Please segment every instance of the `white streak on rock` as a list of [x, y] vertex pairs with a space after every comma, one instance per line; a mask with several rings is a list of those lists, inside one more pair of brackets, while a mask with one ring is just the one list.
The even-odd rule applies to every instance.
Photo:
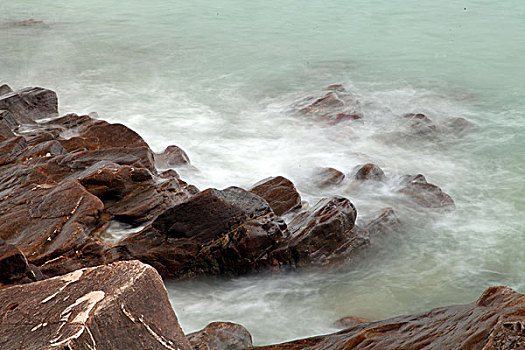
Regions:
[[67, 287], [68, 285], [77, 281], [80, 279], [83, 273], [83, 269], [81, 270], [77, 270], [71, 273], [59, 278], [61, 280], [67, 282], [61, 287], [60, 287], [58, 291], [41, 301], [42, 304], [46, 303], [51, 300], [55, 297]]

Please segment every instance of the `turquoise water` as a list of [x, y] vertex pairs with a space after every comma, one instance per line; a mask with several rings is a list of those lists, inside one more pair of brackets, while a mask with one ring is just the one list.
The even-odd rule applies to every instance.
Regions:
[[[443, 4], [433, 1], [266, 1], [262, 2], [200, 1], [181, 3], [173, 1], [15, 1], [0, 1], [0, 80], [16, 88], [38, 84], [58, 91], [62, 112], [88, 113], [95, 111], [103, 118], [135, 128], [157, 152], [172, 143], [186, 150], [198, 172], [181, 170], [182, 177], [202, 188], [235, 185], [247, 187], [266, 176], [285, 175], [295, 182], [305, 200], [312, 202], [328, 194], [340, 194], [353, 199], [361, 218], [373, 215], [386, 205], [394, 206], [405, 225], [404, 233], [378, 242], [367, 254], [341, 271], [322, 274], [307, 272], [275, 276], [250, 276], [227, 281], [168, 283], [171, 299], [185, 331], [193, 331], [214, 320], [229, 320], [246, 325], [259, 345], [332, 331], [331, 322], [347, 314], [377, 319], [426, 310], [441, 305], [471, 302], [489, 285], [507, 284], [525, 293], [525, 183], [525, 1], [451, 1]], [[316, 166], [332, 166], [348, 173], [357, 165], [370, 161], [379, 164], [390, 177], [419, 172], [448, 192], [456, 202], [456, 212], [445, 214], [422, 212], [398, 200], [389, 186], [361, 189], [349, 182], [338, 189], [323, 192], [311, 185], [310, 170]], [[289, 106], [331, 83], [342, 83], [357, 96], [365, 116], [362, 123], [328, 125], [293, 115]], [[446, 134], [436, 141], [400, 139], [395, 117], [407, 112], [424, 112], [437, 123], [459, 115], [477, 124], [464, 138]], [[44, 21], [46, 25], [16, 26], [11, 23], [29, 18]]]

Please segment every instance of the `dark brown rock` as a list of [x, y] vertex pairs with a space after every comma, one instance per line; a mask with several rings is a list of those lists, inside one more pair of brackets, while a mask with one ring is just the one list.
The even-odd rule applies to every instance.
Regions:
[[251, 192], [265, 199], [270, 205], [275, 214], [280, 216], [301, 205], [301, 198], [294, 185], [291, 181], [281, 176], [276, 177], [270, 178], [263, 180], [250, 189]]
[[355, 175], [355, 179], [360, 180], [386, 181], [386, 176], [383, 171], [380, 167], [374, 164], [370, 163], [368, 163], [358, 169]]
[[0, 96], [0, 109], [7, 110], [13, 114], [17, 118], [24, 118], [24, 121], [31, 120], [35, 120], [53, 117], [58, 115], [58, 100], [55, 92], [38, 87], [31, 88], [26, 88]]
[[250, 348], [256, 350], [268, 350], [272, 349], [287, 350], [307, 349], [311, 350], [362, 349], [468, 349], [476, 350], [519, 349], [525, 348], [525, 338], [523, 334], [523, 324], [525, 320], [525, 295], [517, 293], [508, 287], [489, 287], [475, 303], [437, 308], [424, 313], [414, 315], [397, 317], [382, 321], [358, 324], [337, 333], [309, 338], [276, 345]]
[[399, 192], [404, 194], [417, 204], [426, 208], [434, 208], [453, 209], [455, 206], [453, 199], [436, 185], [428, 183], [422, 174], [415, 175], [417, 176], [407, 175], [401, 180], [401, 188]]
[[166, 148], [163, 152], [154, 155], [155, 162], [155, 166], [159, 169], [165, 169], [170, 168], [190, 165], [190, 161], [188, 156], [182, 149], [177, 146], [171, 145]]
[[392, 208], [386, 208], [378, 217], [374, 219], [367, 223], [364, 227], [369, 233], [370, 237], [373, 237], [394, 232], [398, 232], [401, 228], [401, 223], [397, 216]]
[[345, 179], [345, 174], [340, 171], [334, 168], [319, 168], [314, 171], [313, 177], [313, 181], [317, 184], [317, 186], [321, 188], [325, 188], [338, 185]]
[[252, 337], [246, 328], [241, 325], [229, 322], [214, 322], [207, 325], [204, 329], [187, 335], [189, 341], [194, 350], [241, 350], [252, 346]]
[[330, 199], [321, 199], [311, 210], [303, 212], [295, 216], [289, 224], [289, 229], [292, 233], [291, 237], [284, 242], [279, 249], [272, 252], [271, 257], [281, 261], [288, 260], [288, 264], [300, 267], [309, 266], [316, 266], [339, 265], [352, 256], [355, 252], [369, 243], [368, 234], [355, 226], [357, 212], [354, 206], [348, 199], [341, 197], [334, 197]]
[[0, 290], [0, 312], [2, 316], [0, 324], [0, 349], [10, 349], [42, 350], [49, 349], [172, 349], [187, 350], [191, 348], [179, 325], [171, 306], [161, 277], [149, 266], [136, 261], [131, 261], [93, 268], [78, 270], [66, 275], [30, 284]]
[[151, 264], [165, 276], [176, 278], [186, 278], [201, 275], [235, 275], [266, 268], [273, 262], [268, 260], [268, 255], [288, 234], [284, 222], [277, 219], [266, 201], [251, 193], [236, 187], [231, 187], [221, 191], [210, 188], [192, 197], [187, 201], [167, 210], [154, 221], [152, 225], [124, 240], [109, 253], [120, 258], [134, 258]]
[[[0, 288], [7, 285], [18, 283], [26, 283], [35, 281], [38, 279], [32, 269], [34, 268], [30, 267], [23, 253], [15, 246], [7, 243], [0, 238]], [[41, 277], [40, 273], [38, 277]]]
[[333, 327], [341, 329], [345, 329], [362, 323], [367, 323], [372, 321], [369, 320], [364, 318], [353, 316], [347, 316], [339, 319], [333, 323]]

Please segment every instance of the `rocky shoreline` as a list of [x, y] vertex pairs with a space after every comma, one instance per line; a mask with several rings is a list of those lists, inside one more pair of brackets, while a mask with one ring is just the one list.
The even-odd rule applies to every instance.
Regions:
[[[306, 205], [292, 182], [281, 176], [263, 180], [249, 189], [234, 187], [201, 190], [183, 181], [173, 167], [190, 165], [188, 156], [178, 146], [170, 146], [162, 153], [154, 153], [138, 134], [121, 124], [112, 124], [91, 116], [71, 114], [59, 116], [57, 96], [52, 90], [30, 87], [13, 92], [6, 84], [0, 87], [0, 254], [0, 297], [3, 302], [0, 348], [123, 349], [243, 349], [251, 346], [251, 336], [242, 326], [228, 323], [211, 324], [202, 331], [185, 336], [179, 327], [160, 277], [175, 279], [204, 278], [208, 276], [232, 276], [261, 271], [286, 271], [307, 268], [325, 269], [340, 267], [383, 235], [401, 231], [402, 224], [392, 208], [384, 208], [377, 218], [356, 224], [357, 210], [349, 199], [338, 196], [328, 197], [311, 206]], [[475, 304], [437, 309], [425, 314], [400, 317], [384, 321], [359, 323], [335, 334], [262, 348], [282, 349], [463, 348], [495, 349], [505, 345], [512, 349], [521, 347], [523, 296], [507, 288], [489, 288]], [[331, 85], [322, 97], [306, 99], [295, 107], [299, 116], [316, 118], [331, 123], [352, 122], [363, 118], [351, 94], [339, 85]], [[435, 210], [450, 210], [455, 207], [452, 198], [420, 174], [404, 176], [398, 183], [398, 193], [415, 206]], [[423, 114], [403, 115], [414, 137], [436, 137], [437, 127]], [[351, 175], [357, 183], [390, 181], [376, 164], [364, 164]], [[320, 188], [338, 186], [345, 176], [336, 169], [327, 168], [318, 170], [313, 179]], [[108, 241], [106, 230], [113, 223], [120, 223], [139, 229], [116, 242]], [[458, 119], [453, 130], [464, 130], [469, 124]]]

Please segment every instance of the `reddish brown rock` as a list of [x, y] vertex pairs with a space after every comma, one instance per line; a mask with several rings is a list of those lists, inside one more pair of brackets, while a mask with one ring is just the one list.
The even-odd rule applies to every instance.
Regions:
[[221, 191], [210, 188], [192, 197], [187, 201], [165, 211], [149, 226], [142, 231], [129, 237], [111, 250], [110, 254], [121, 259], [138, 259], [154, 266], [164, 276], [176, 278], [185, 278], [201, 275], [236, 275], [266, 268], [272, 263], [267, 256], [288, 234], [285, 223], [276, 217], [266, 201], [251, 193], [236, 187], [231, 187]]
[[411, 113], [403, 115], [403, 117], [408, 120], [408, 125], [412, 131], [414, 135], [421, 136], [430, 137], [434, 137], [438, 130], [436, 126], [431, 119], [424, 114], [418, 113]]
[[314, 171], [313, 177], [313, 181], [317, 184], [317, 186], [321, 188], [325, 188], [338, 185], [345, 179], [345, 174], [340, 171], [334, 168], [319, 168]]
[[2, 317], [0, 324], [0, 348], [7, 349], [43, 350], [48, 349], [172, 349], [187, 350], [191, 348], [179, 325], [175, 314], [172, 309], [161, 277], [149, 266], [136, 261], [131, 261], [93, 268], [78, 270], [66, 275], [38, 282], [0, 290], [0, 313]]
[[369, 320], [364, 318], [353, 316], [347, 316], [339, 319], [333, 323], [333, 327], [341, 329], [345, 329], [362, 323], [367, 323], [372, 322]]
[[355, 175], [355, 179], [360, 180], [386, 181], [386, 176], [383, 171], [380, 167], [374, 164], [370, 163], [368, 163], [358, 169]]
[[180, 148], [176, 146], [172, 145], [166, 148], [163, 152], [154, 155], [155, 162], [155, 166], [159, 169], [165, 169], [170, 168], [190, 165], [190, 160], [186, 153]]
[[316, 100], [300, 110], [302, 113], [317, 114], [322, 113], [322, 114], [326, 113], [335, 108], [341, 108], [346, 104], [338, 96], [336, 92], [331, 91], [327, 93], [323, 96], [317, 99]]
[[317, 266], [338, 265], [344, 262], [359, 249], [369, 244], [368, 234], [355, 226], [357, 212], [354, 206], [348, 199], [341, 197], [334, 197], [330, 199], [321, 199], [311, 210], [303, 212], [295, 216], [289, 224], [289, 229], [292, 233], [290, 238], [283, 242], [280, 248], [272, 252], [271, 256], [279, 261], [286, 261], [290, 265], [301, 267], [308, 266]]
[[270, 178], [263, 180], [250, 189], [251, 192], [265, 199], [270, 205], [275, 214], [280, 216], [301, 205], [301, 198], [294, 185], [291, 181], [281, 176], [276, 177]]
[[34, 87], [32, 88], [26, 88], [0, 96], [0, 109], [10, 111], [16, 118], [22, 118], [26, 121], [53, 117], [58, 115], [58, 100], [55, 92], [38, 87]]
[[434, 208], [453, 209], [455, 206], [453, 199], [436, 185], [428, 183], [422, 174], [415, 175], [417, 176], [407, 175], [401, 180], [401, 188], [399, 192], [404, 194], [417, 204], [426, 208]]
[[368, 231], [371, 237], [373, 237], [400, 231], [401, 227], [401, 223], [397, 216], [392, 208], [386, 208], [378, 217], [372, 220], [365, 225], [364, 229]]
[[120, 148], [131, 148], [148, 147], [147, 143], [136, 132], [121, 124], [111, 124], [104, 121], [97, 121], [80, 132], [79, 136], [88, 140], [98, 139], [99, 149]]
[[252, 337], [246, 328], [241, 325], [229, 322], [214, 322], [207, 325], [204, 329], [187, 335], [189, 341], [194, 350], [241, 350], [252, 346]]
[[397, 317], [382, 321], [358, 324], [337, 333], [309, 338], [276, 345], [249, 348], [255, 350], [268, 350], [272, 349], [287, 350], [307, 349], [311, 350], [364, 349], [467, 349], [477, 350], [518, 349], [525, 348], [524, 326], [525, 318], [525, 295], [517, 293], [508, 287], [489, 287], [476, 302], [469, 304], [437, 308], [424, 313], [414, 315]]

